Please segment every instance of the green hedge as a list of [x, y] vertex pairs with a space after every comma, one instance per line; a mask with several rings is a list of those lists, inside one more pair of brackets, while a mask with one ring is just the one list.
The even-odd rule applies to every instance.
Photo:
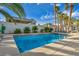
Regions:
[[21, 30], [17, 28], [14, 32], [14, 34], [20, 34], [21, 32]]
[[2, 23], [2, 32], [3, 34], [6, 28]]
[[41, 29], [40, 32], [43, 33], [44, 31], [44, 29]]
[[48, 27], [45, 27], [44, 30], [46, 32], [52, 32], [53, 29]]
[[31, 31], [29, 27], [25, 27], [24, 29], [24, 33], [30, 33], [30, 31]]
[[38, 31], [38, 27], [37, 26], [33, 26], [32, 28], [32, 32], [35, 33], [39, 32]]

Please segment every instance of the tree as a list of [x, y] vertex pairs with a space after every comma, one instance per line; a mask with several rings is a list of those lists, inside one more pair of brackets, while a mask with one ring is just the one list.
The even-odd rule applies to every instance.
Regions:
[[29, 27], [25, 27], [24, 29], [24, 33], [30, 33], [30, 28]]
[[32, 29], [33, 33], [37, 33], [38, 31], [38, 27], [37, 26], [33, 26]]
[[4, 35], [5, 27], [2, 23], [2, 32]]
[[68, 33], [71, 29], [71, 20], [73, 9], [73, 5], [74, 4], [70, 3], [70, 15], [68, 25]]
[[[65, 7], [66, 13], [68, 11], [69, 7], [68, 3], [65, 3]], [[68, 24], [67, 27], [66, 31], [68, 32]], [[65, 20], [66, 20], [66, 19], [65, 18]]]
[[54, 7], [54, 12], [55, 18], [55, 22], [54, 26], [55, 24], [54, 31], [56, 31], [56, 22], [57, 14], [59, 10], [59, 8], [56, 4], [55, 2]]
[[70, 14], [68, 20], [67, 32], [69, 32], [71, 28], [71, 21], [73, 9], [73, 3], [70, 3], [69, 6], [67, 2], [65, 5], [65, 10], [67, 11], [70, 6]]
[[68, 20], [69, 16], [66, 15], [68, 14], [63, 14], [63, 18], [65, 30], [67, 33], [68, 29], [67, 26], [68, 28]]
[[17, 28], [16, 28], [14, 32], [14, 34], [20, 34], [21, 32], [21, 30]]
[[63, 17], [63, 13], [61, 12], [58, 13], [58, 19], [59, 17], [58, 21], [58, 25], [59, 23], [58, 27], [59, 29], [58, 28], [59, 32], [62, 31], [62, 27], [63, 23], [62, 25]]
[[[25, 17], [25, 14], [24, 9], [20, 3], [1, 3], [0, 5], [1, 7], [5, 7], [11, 10], [20, 18], [21, 18]], [[11, 21], [9, 20], [14, 21], [14, 18], [11, 16], [12, 15], [7, 12], [5, 12], [7, 11], [2, 8], [0, 8], [0, 14], [1, 12], [2, 16], [3, 14], [6, 19], [6, 21]]]
[[53, 29], [48, 27], [45, 27], [44, 30], [46, 32], [52, 32]]

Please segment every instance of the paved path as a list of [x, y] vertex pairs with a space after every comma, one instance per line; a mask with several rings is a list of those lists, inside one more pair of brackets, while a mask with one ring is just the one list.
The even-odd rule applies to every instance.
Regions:
[[15, 43], [13, 37], [12, 39], [12, 35], [6, 35], [6, 36], [2, 41], [1, 43], [0, 41], [0, 56], [16, 56], [20, 55]]

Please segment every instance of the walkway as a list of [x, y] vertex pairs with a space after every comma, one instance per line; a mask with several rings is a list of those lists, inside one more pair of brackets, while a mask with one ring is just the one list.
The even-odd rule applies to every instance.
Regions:
[[13, 37], [12, 39], [12, 35], [6, 35], [2, 41], [1, 43], [0, 41], [0, 56], [16, 56], [20, 55], [15, 43]]

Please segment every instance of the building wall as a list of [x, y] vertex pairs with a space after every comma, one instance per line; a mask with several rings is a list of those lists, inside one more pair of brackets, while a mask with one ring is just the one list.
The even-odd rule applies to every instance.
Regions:
[[[4, 33], [15, 33], [13, 32], [17, 29], [15, 28], [21, 29], [21, 32], [23, 32], [25, 27], [29, 27], [32, 33], [32, 27], [35, 26], [36, 26], [36, 25], [32, 23], [27, 24], [19, 23], [15, 23], [17, 24], [13, 23], [5, 22], [6, 23], [1, 23], [5, 26], [5, 30]], [[39, 33], [41, 29], [45, 29], [43, 28], [47, 26], [44, 25], [37, 25], [38, 29], [38, 31]], [[52, 24], [50, 27], [52, 28]]]
[[[22, 33], [25, 27], [29, 27], [30, 29], [33, 28], [31, 27], [35, 25], [30, 23], [28, 24], [16, 23], [17, 24], [11, 23], [6, 22], [2, 24], [6, 27], [5, 32], [6, 33], [14, 33], [15, 29], [17, 28], [21, 29]], [[33, 30], [31, 30], [31, 31], [32, 31]]]
[[37, 26], [38, 28], [38, 32], [42, 31], [40, 30], [45, 28], [44, 27], [44, 26], [37, 25], [39, 26]]

